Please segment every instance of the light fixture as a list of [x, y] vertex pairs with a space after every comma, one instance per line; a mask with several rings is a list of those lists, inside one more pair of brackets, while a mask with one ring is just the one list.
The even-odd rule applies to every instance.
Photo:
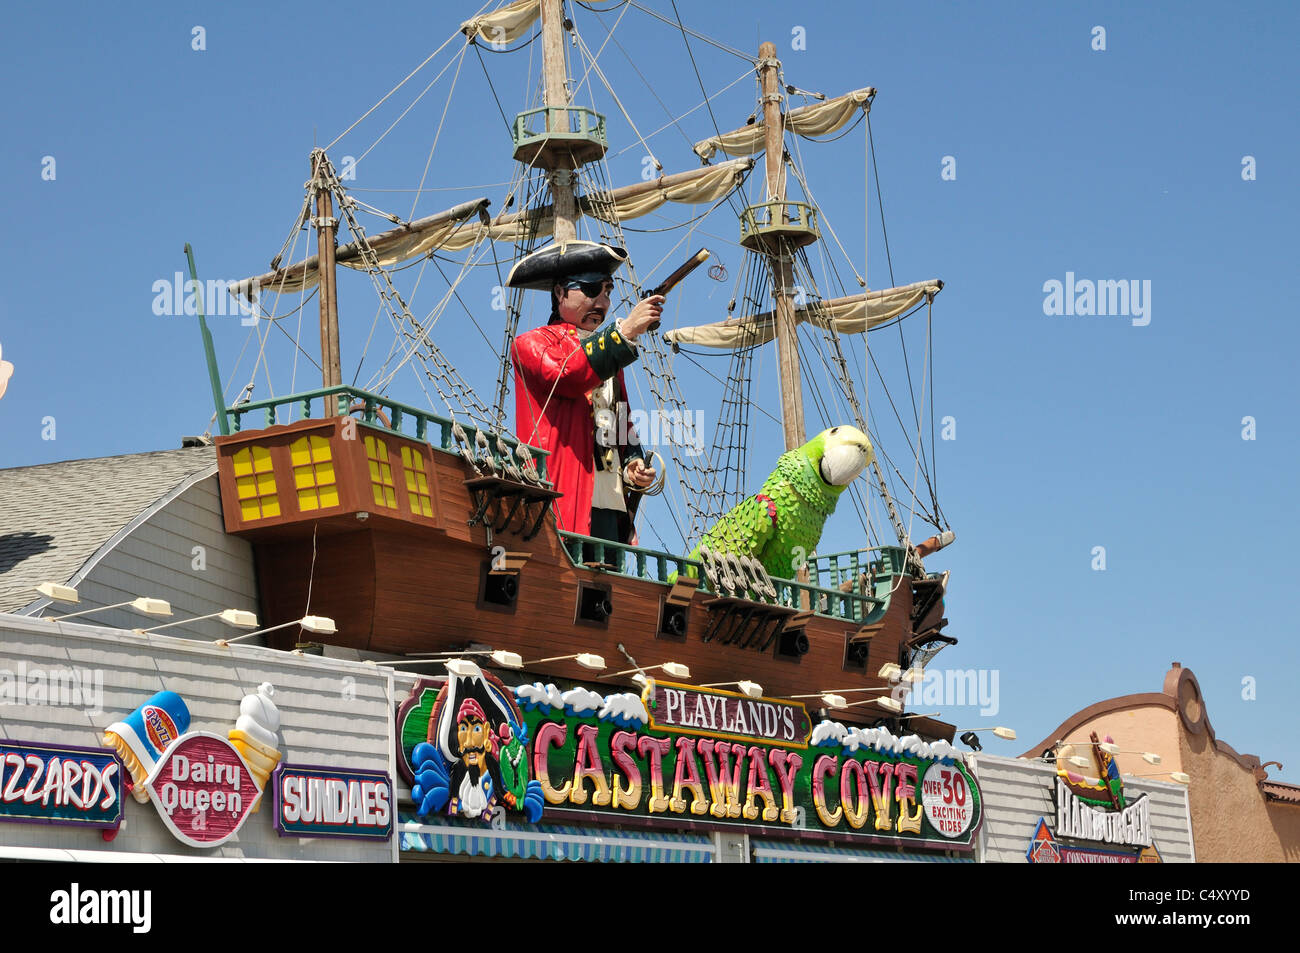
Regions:
[[905, 719], [908, 718], [918, 718], [939, 717], [942, 713], [937, 711], [930, 713], [909, 713], [899, 717]]
[[644, 676], [645, 672], [651, 669], [661, 669], [667, 674], [675, 678], [687, 679], [691, 677], [690, 670], [687, 665], [674, 662], [666, 662], [664, 663], [654, 664], [613, 673], [615, 677], [630, 675], [635, 672]]
[[[825, 690], [819, 693], [795, 695], [789, 696], [793, 699], [819, 699], [825, 707], [833, 709], [840, 709], [873, 703], [877, 699], [870, 699], [849, 703], [844, 695], [850, 693], [875, 692], [895, 692], [899, 686], [882, 687], [875, 687], [859, 687], [843, 689]], [[902, 711], [901, 704], [896, 710]], [[910, 695], [910, 687], [905, 690]]]
[[1162, 759], [1159, 754], [1152, 752], [1144, 752], [1124, 750], [1119, 750], [1117, 745], [1115, 751], [1110, 751], [1104, 744], [1102, 749], [1113, 755], [1124, 754], [1140, 756], [1146, 763], [1153, 765], [1158, 765], [1162, 763]]
[[1066, 760], [1071, 764], [1078, 767], [1085, 768], [1092, 767], [1092, 762], [1090, 759], [1079, 756], [1071, 756]]
[[1164, 772], [1153, 774], [1131, 775], [1126, 774], [1122, 777], [1129, 778], [1151, 778], [1168, 777], [1177, 783], [1186, 785], [1189, 784], [1191, 779], [1189, 775], [1180, 771]]
[[972, 730], [968, 730], [961, 734], [959, 740], [974, 751], [978, 752], [983, 749], [977, 734]]
[[139, 597], [133, 600], [116, 604], [83, 610], [79, 612], [53, 617], [49, 617], [49, 621], [60, 621], [96, 612], [125, 607], [129, 606], [143, 614], [159, 617], [170, 617], [172, 613], [170, 604], [165, 600], [147, 597]]
[[442, 661], [444, 665], [451, 674], [462, 677], [472, 677], [478, 673], [478, 666], [462, 658], [451, 658]]
[[440, 662], [450, 658], [459, 658], [465, 656], [488, 656], [498, 667], [515, 670], [523, 669], [524, 664], [522, 656], [517, 653], [505, 650], [471, 650], [465, 651], [430, 653], [415, 653], [405, 659], [384, 661], [374, 663], [382, 665], [398, 665], [410, 663]]
[[913, 667], [903, 672], [901, 676], [901, 681], [913, 683], [923, 680], [925, 672], [923, 668], [919, 667]]
[[77, 591], [74, 587], [48, 582], [37, 585], [36, 590], [39, 594], [52, 601], [68, 604], [79, 604], [79, 598]]
[[841, 707], [848, 708], [866, 705], [877, 704], [889, 711], [896, 713], [902, 712], [903, 708], [902, 704], [896, 699], [888, 695], [876, 697], [862, 700], [849, 703]]
[[235, 628], [248, 629], [256, 629], [258, 622], [256, 614], [248, 610], [227, 609], [222, 611], [188, 619], [180, 620], [136, 631], [150, 633], [175, 626], [215, 618], [219, 618], [225, 624]]
[[897, 680], [901, 674], [902, 670], [898, 663], [890, 662], [884, 664], [878, 672], [878, 677], [891, 681]]
[[321, 616], [305, 616], [300, 619], [296, 619], [274, 626], [254, 631], [229, 639], [215, 639], [213, 643], [223, 648], [256, 636], [297, 625], [309, 632], [324, 634], [334, 634], [337, 630], [333, 619]]
[[796, 699], [813, 698], [820, 698], [827, 694], [833, 694], [840, 695], [852, 693], [867, 692], [891, 692], [897, 689], [899, 686], [875, 686], [871, 687], [856, 687], [841, 689], [827, 689], [811, 694], [793, 695], [789, 697]]
[[300, 620], [302, 626], [306, 631], [317, 634], [335, 634], [337, 630], [333, 619], [327, 617], [307, 615]]
[[751, 698], [757, 698], [763, 695], [763, 687], [756, 682], [745, 680], [712, 683], [699, 686], [702, 688], [718, 688], [728, 686], [735, 686], [739, 688], [742, 693]]
[[1113, 756], [1120, 753], [1120, 747], [1112, 742], [1098, 742], [1097, 744], [1100, 749], [1106, 753]]
[[982, 727], [977, 727], [969, 729], [961, 728], [954, 729], [958, 732], [968, 730], [972, 731], [985, 730], [990, 730], [997, 737], [1004, 740], [1016, 740], [1017, 736], [1016, 731], [1010, 727], [998, 726], [991, 729], [987, 729]]
[[574, 660], [581, 666], [593, 671], [602, 671], [606, 666], [604, 659], [599, 655], [588, 653], [577, 653], [575, 654], [546, 658], [533, 662], [523, 663], [527, 665], [534, 665], [569, 660]]

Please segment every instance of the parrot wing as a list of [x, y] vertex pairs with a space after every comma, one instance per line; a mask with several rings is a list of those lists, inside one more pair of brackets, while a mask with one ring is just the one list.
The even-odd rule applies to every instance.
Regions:
[[698, 558], [700, 547], [707, 547], [716, 554], [731, 553], [740, 556], [756, 557], [768, 544], [776, 534], [775, 507], [767, 499], [754, 495], [746, 498], [721, 517], [718, 521], [702, 538], [700, 546], [693, 551], [690, 558]]

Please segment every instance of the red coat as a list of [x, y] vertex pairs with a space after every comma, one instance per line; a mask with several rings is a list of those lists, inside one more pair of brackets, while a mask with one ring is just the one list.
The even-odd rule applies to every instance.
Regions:
[[[511, 353], [515, 370], [516, 416], [515, 434], [521, 442], [548, 451], [547, 476], [564, 495], [553, 503], [559, 529], [589, 535], [595, 463], [595, 431], [590, 394], [610, 376], [617, 376], [618, 401], [626, 403], [627, 395], [621, 367], [635, 360], [636, 351], [606, 325], [586, 340], [599, 344], [603, 331], [609, 344], [593, 361], [606, 373], [602, 377], [586, 354], [574, 326], [557, 322], [517, 336]], [[640, 455], [639, 448], [618, 445], [623, 463]]]

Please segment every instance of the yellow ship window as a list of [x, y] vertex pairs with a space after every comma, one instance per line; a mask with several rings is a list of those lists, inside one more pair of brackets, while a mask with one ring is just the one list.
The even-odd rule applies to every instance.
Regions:
[[303, 437], [291, 444], [290, 451], [299, 510], [305, 512], [339, 505], [339, 496], [329, 440], [323, 436], [310, 435]]
[[402, 446], [402, 461], [406, 487], [412, 513], [429, 517], [433, 516], [427, 473], [422, 455], [412, 447]]
[[395, 486], [387, 448], [384, 442], [373, 436], [367, 435], [364, 439], [375, 505], [396, 508]]
[[233, 468], [242, 521], [249, 521], [279, 516], [281, 512], [276, 490], [276, 484], [270, 452], [266, 447], [252, 446], [237, 451], [233, 456]]

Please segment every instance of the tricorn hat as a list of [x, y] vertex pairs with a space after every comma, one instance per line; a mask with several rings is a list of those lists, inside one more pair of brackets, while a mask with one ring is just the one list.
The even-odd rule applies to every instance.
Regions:
[[595, 281], [610, 277], [627, 259], [627, 251], [620, 247], [587, 241], [575, 240], [555, 243], [521, 258], [512, 268], [506, 283], [509, 287], [549, 291], [556, 284], [568, 279], [576, 279]]

